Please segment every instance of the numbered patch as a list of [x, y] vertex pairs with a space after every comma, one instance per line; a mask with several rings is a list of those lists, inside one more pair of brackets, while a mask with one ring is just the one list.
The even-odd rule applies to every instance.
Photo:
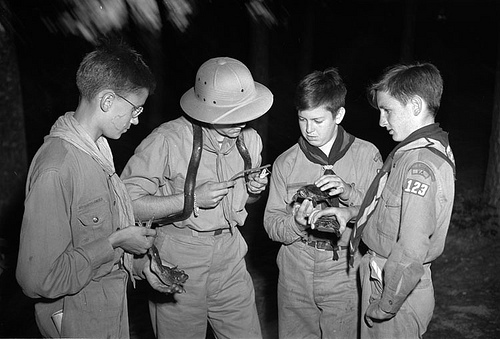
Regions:
[[413, 179], [407, 179], [406, 185], [404, 189], [404, 192], [410, 193], [424, 197], [427, 192], [429, 188], [429, 185]]

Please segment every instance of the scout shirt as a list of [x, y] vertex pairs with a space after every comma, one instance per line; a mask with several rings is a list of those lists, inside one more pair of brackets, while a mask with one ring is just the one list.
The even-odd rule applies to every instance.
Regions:
[[[133, 201], [147, 195], [164, 196], [182, 193], [192, 150], [193, 136], [192, 125], [184, 116], [161, 125], [142, 141], [125, 167], [121, 176]], [[235, 145], [235, 139], [225, 138], [223, 144], [219, 146], [215, 138], [216, 131], [203, 127], [203, 148], [195, 186], [198, 186], [208, 181], [225, 181], [244, 169], [244, 162]], [[207, 231], [243, 225], [247, 215], [245, 205], [249, 196], [244, 179], [240, 178], [219, 205], [212, 209], [200, 209], [198, 217], [191, 215], [188, 219], [174, 223], [178, 227], [189, 227], [196, 231]], [[256, 131], [250, 128], [244, 128], [242, 133], [252, 161], [252, 167], [260, 167], [261, 159], [262, 141]]]
[[123, 253], [121, 249], [113, 249], [107, 237], [115, 230], [120, 227], [118, 213], [108, 175], [103, 170], [101, 166], [88, 155], [67, 142], [58, 138], [48, 138], [35, 156], [30, 167], [26, 189], [25, 212], [23, 219], [16, 277], [25, 294], [36, 299], [35, 312], [38, 325], [43, 336], [57, 336], [50, 315], [63, 308], [62, 335], [69, 337], [112, 337], [129, 338], [126, 298], [127, 272], [117, 266]]
[[418, 283], [424, 272], [424, 266], [436, 259], [443, 251], [452, 211], [454, 196], [454, 169], [444, 157], [435, 154], [429, 148], [435, 148], [454, 162], [451, 150], [438, 142], [431, 143], [423, 137], [399, 149], [395, 153], [391, 171], [378, 203], [362, 234], [362, 241], [377, 255], [388, 258], [384, 268], [384, 292], [380, 306], [385, 312], [396, 314], [408, 295]]
[[[290, 244], [302, 238], [308, 238], [307, 231], [301, 231], [295, 223], [294, 217], [288, 208], [294, 195], [300, 187], [312, 183], [324, 174], [323, 166], [309, 161], [299, 146], [295, 144], [277, 158], [273, 165], [272, 176], [270, 183], [270, 189], [264, 217], [264, 226], [271, 239], [286, 244]], [[378, 150], [374, 145], [356, 137], [347, 153], [333, 165], [333, 171], [346, 182], [353, 184], [354, 189], [348, 200], [339, 199], [341, 205], [351, 206], [360, 204], [371, 182], [382, 165], [382, 159]], [[348, 243], [352, 229], [347, 227], [337, 245], [344, 246]]]

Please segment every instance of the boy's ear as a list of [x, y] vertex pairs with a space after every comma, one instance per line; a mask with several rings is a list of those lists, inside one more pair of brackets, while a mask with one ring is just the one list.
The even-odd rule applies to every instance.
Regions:
[[113, 104], [113, 102], [115, 98], [115, 94], [109, 91], [105, 91], [100, 96], [100, 100], [99, 104], [102, 111], [106, 112], [110, 110]]
[[422, 98], [420, 96], [416, 95], [410, 99], [410, 100], [413, 109], [413, 113], [415, 116], [419, 115], [422, 111], [424, 106], [424, 102]]
[[334, 119], [336, 123], [336, 124], [340, 124], [343, 119], [345, 115], [346, 111], [344, 107], [340, 107], [337, 111], [337, 113]]

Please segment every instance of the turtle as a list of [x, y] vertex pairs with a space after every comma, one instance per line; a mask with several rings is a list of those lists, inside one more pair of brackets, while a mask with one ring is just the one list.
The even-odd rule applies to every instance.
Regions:
[[[168, 287], [172, 289], [173, 293], [178, 292], [185, 292], [183, 285], [189, 277], [185, 272], [186, 271], [180, 269], [176, 266], [172, 267], [167, 266], [163, 264], [158, 249], [154, 243], [148, 250], [147, 253], [150, 259], [150, 268], [153, 273], [157, 275], [161, 282]], [[143, 226], [147, 228], [152, 228], [154, 217], [146, 222], [139, 221], [138, 219], [137, 224]]]
[[296, 202], [301, 203], [306, 199], [311, 201], [315, 208], [319, 203], [326, 202], [331, 207], [330, 199], [333, 198], [326, 192], [321, 190], [320, 188], [313, 184], [310, 184], [300, 187], [292, 198], [292, 200]]
[[159, 278], [163, 284], [170, 287], [176, 285], [183, 290], [183, 285], [189, 277], [184, 271], [177, 268], [177, 266], [171, 268], [163, 264], [157, 248], [154, 244], [148, 251], [151, 261], [151, 269]]
[[[301, 203], [306, 199], [312, 202], [314, 207], [321, 203], [325, 202], [328, 206], [332, 207], [332, 197], [326, 192], [321, 190], [320, 188], [313, 184], [309, 184], [299, 188], [292, 198], [293, 201], [297, 203]], [[314, 224], [316, 230], [324, 232], [333, 233], [340, 237], [340, 224], [335, 216], [322, 216], [316, 220], [315, 225]]]

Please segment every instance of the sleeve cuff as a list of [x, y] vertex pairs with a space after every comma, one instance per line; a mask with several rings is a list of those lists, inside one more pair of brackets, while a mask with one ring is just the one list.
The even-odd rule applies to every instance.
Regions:
[[[290, 228], [292, 231], [294, 236], [297, 236], [301, 238], [307, 237], [307, 233], [305, 230], [301, 230], [295, 221], [294, 217], [292, 216], [291, 215], [290, 222]], [[296, 240], [295, 238], [294, 240]]]
[[354, 201], [352, 198], [354, 194], [355, 196], [355, 183], [350, 183], [349, 185], [351, 186], [351, 190], [349, 194], [348, 198], [344, 199], [339, 196], [339, 201], [343, 204], [347, 206], [352, 206], [354, 205]]
[[383, 297], [380, 302], [379, 304], [379, 308], [384, 312], [389, 314], [393, 314], [393, 315], [397, 313], [404, 301], [404, 299], [398, 300], [395, 298], [385, 298]]
[[115, 262], [115, 251], [106, 236], [94, 241], [83, 246], [82, 247], [87, 254], [90, 260], [91, 266], [93, 270], [104, 269], [103, 265], [109, 266], [110, 271]]

